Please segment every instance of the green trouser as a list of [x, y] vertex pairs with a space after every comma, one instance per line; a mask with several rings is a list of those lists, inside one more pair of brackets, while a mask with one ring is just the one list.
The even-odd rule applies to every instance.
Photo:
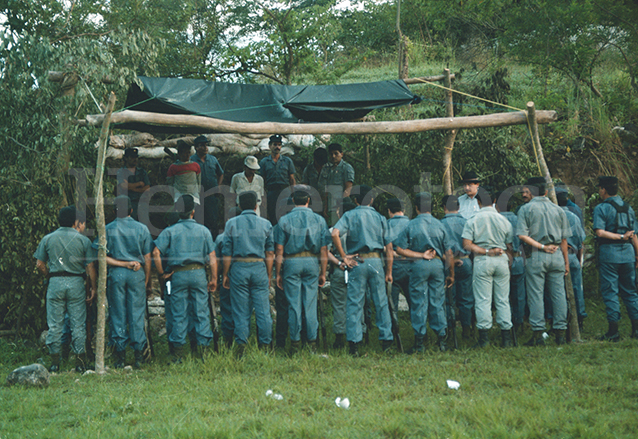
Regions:
[[85, 353], [86, 329], [86, 300], [85, 283], [83, 277], [52, 277], [49, 281], [46, 304], [48, 332], [46, 342], [50, 354], [60, 354], [65, 311], [69, 316], [73, 351], [77, 354]]
[[565, 270], [565, 263], [563, 255], [560, 249], [552, 254], [534, 250], [526, 262], [526, 285], [528, 305], [530, 310], [529, 321], [533, 331], [545, 331], [544, 300], [544, 291], [546, 286], [552, 303], [553, 309], [553, 328], [560, 330], [567, 329], [567, 307], [564, 278]]

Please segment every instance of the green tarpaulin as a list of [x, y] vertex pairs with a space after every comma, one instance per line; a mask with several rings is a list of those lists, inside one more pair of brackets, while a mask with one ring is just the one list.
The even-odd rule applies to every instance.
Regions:
[[[237, 122], [276, 122], [289, 123], [342, 122], [360, 119], [374, 109], [418, 103], [421, 99], [411, 92], [402, 80], [339, 85], [301, 86], [267, 85], [227, 83], [190, 79], [139, 77], [142, 86], [134, 84], [129, 88], [125, 109], [157, 113], [197, 115]], [[148, 125], [140, 123], [115, 124], [116, 128], [150, 132], [188, 132], [195, 133], [203, 130]]]

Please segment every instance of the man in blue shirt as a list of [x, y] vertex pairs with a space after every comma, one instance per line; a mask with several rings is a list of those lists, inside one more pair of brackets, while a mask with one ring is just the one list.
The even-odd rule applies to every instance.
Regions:
[[[213, 337], [211, 328], [210, 311], [208, 303], [208, 291], [215, 291], [217, 284], [217, 268], [214, 244], [210, 230], [194, 221], [194, 202], [191, 195], [181, 195], [176, 204], [176, 208], [180, 213], [180, 220], [174, 225], [163, 230], [155, 241], [156, 247], [153, 251], [153, 257], [157, 268], [162, 267], [161, 255], [165, 255], [168, 263], [167, 271], [159, 273], [164, 280], [170, 279], [172, 286], [170, 302], [171, 306], [172, 326], [168, 339], [174, 364], [181, 362], [187, 333], [190, 328], [195, 332], [198, 354], [203, 358]], [[207, 280], [205, 267], [207, 263], [210, 269], [210, 281]], [[189, 318], [192, 322], [189, 326]]]
[[232, 312], [233, 312], [235, 342], [239, 347], [241, 355], [248, 340], [251, 314], [254, 306], [258, 335], [259, 347], [264, 350], [269, 349], [272, 339], [272, 317], [270, 313], [269, 288], [273, 265], [274, 247], [271, 222], [256, 215], [257, 195], [250, 190], [239, 195], [239, 202], [242, 214], [230, 219], [226, 225], [222, 249], [223, 255], [223, 287], [230, 290]]
[[[523, 326], [526, 304], [525, 273], [525, 269], [522, 246], [521, 242], [515, 233], [512, 240], [512, 260], [510, 266], [510, 298], [511, 316], [514, 330], [518, 332]], [[499, 192], [494, 195], [494, 205], [497, 211], [509, 221], [514, 231], [516, 230], [518, 221], [517, 215], [509, 210], [509, 201], [512, 193], [508, 192]]]
[[609, 330], [600, 339], [616, 342], [620, 339], [618, 328], [620, 317], [620, 306], [618, 296], [621, 295], [632, 323], [632, 338], [638, 338], [638, 293], [636, 292], [635, 269], [638, 265], [638, 239], [635, 234], [636, 224], [636, 218], [633, 209], [618, 196], [618, 181], [616, 177], [610, 176], [600, 176], [599, 181], [599, 194], [602, 201], [594, 210], [593, 228], [597, 238], [600, 290], [606, 308]]
[[283, 191], [295, 185], [295, 168], [291, 159], [280, 154], [282, 146], [282, 135], [272, 135], [269, 139], [269, 147], [271, 151], [271, 155], [260, 160], [260, 172], [264, 180], [265, 187], [267, 194], [267, 210], [268, 218], [273, 226], [277, 224], [278, 220], [282, 215], [283, 208], [278, 209], [278, 205], [285, 206], [287, 202], [288, 196], [280, 197]]
[[[399, 297], [400, 290], [402, 291], [410, 308], [409, 287], [409, 281], [411, 261], [395, 253], [393, 256], [392, 277], [393, 277], [391, 297], [393, 301], [394, 309], [398, 311]], [[387, 220], [389, 240], [392, 242], [394, 248], [394, 242], [410, 221], [404, 214], [403, 209], [403, 203], [397, 198], [393, 198], [388, 200], [386, 205], [389, 219]]]
[[[107, 296], [109, 308], [110, 345], [114, 346], [116, 359], [115, 368], [124, 368], [126, 356], [126, 347], [129, 342], [134, 349], [135, 367], [139, 368], [143, 362], [143, 352], [148, 342], [144, 326], [147, 293], [150, 289], [151, 255], [153, 241], [148, 228], [131, 217], [132, 207], [129, 198], [125, 196], [118, 196], [115, 200], [117, 218], [106, 226], [108, 278]], [[92, 246], [97, 247], [97, 239]]]
[[[86, 331], [86, 302], [92, 302], [96, 291], [97, 273], [94, 265], [95, 255], [88, 238], [81, 233], [85, 230], [86, 220], [74, 206], [61, 208], [58, 216], [59, 228], [43, 238], [34, 254], [37, 269], [49, 279], [46, 302], [48, 332], [46, 342], [51, 358], [50, 372], [60, 371], [60, 351], [65, 312], [68, 313], [71, 329], [73, 351], [76, 355], [76, 371], [83, 372], [88, 364], [85, 351]], [[85, 279], [88, 274], [91, 290], [85, 291]]]
[[194, 146], [197, 153], [190, 157], [191, 162], [197, 163], [200, 167], [201, 175], [201, 187], [200, 202], [203, 209], [203, 224], [210, 230], [214, 238], [216, 235], [216, 231], [217, 211], [219, 207], [219, 203], [214, 193], [208, 192], [220, 185], [223, 180], [224, 172], [218, 160], [212, 155], [208, 153], [208, 139], [203, 134], [194, 139]]
[[[424, 351], [424, 345], [427, 329], [427, 319], [430, 318], [430, 327], [438, 336], [438, 344], [441, 351], [447, 351], [447, 320], [445, 310], [445, 288], [451, 286], [454, 282], [453, 243], [444, 225], [431, 215], [431, 194], [427, 192], [420, 192], [415, 199], [415, 205], [417, 212], [417, 217], [412, 220], [396, 240], [396, 250], [398, 254], [412, 260], [410, 279], [411, 317], [412, 326], [415, 334], [415, 341], [410, 353], [419, 353]], [[444, 267], [450, 271], [446, 279]], [[443, 262], [445, 258], [445, 267]]]
[[582, 332], [583, 322], [587, 315], [585, 307], [582, 275], [581, 258], [583, 251], [583, 243], [586, 235], [579, 217], [571, 211], [567, 205], [568, 199], [568, 194], [566, 190], [562, 188], [556, 188], [556, 194], [558, 205], [562, 207], [566, 214], [572, 232], [571, 236], [567, 239], [571, 280], [575, 299], [578, 322], [580, 329]]
[[[385, 283], [392, 282], [392, 271], [393, 259], [392, 244], [388, 238], [387, 221], [371, 205], [373, 201], [372, 188], [363, 184], [351, 193], [358, 207], [344, 214], [333, 228], [332, 235], [333, 244], [350, 272], [347, 288], [347, 311], [346, 337], [350, 344], [350, 355], [359, 356], [358, 346], [364, 337], [361, 324], [367, 285], [376, 310], [376, 322], [383, 351], [387, 351], [392, 347], [393, 339]], [[345, 250], [343, 247], [340, 238], [340, 232], [347, 233]], [[385, 282], [382, 254], [385, 248], [386, 253]]]
[[516, 233], [521, 241], [526, 245], [526, 289], [530, 314], [529, 321], [533, 331], [533, 336], [525, 345], [530, 346], [537, 346], [546, 344], [542, 335], [546, 331], [544, 311], [544, 292], [546, 287], [551, 299], [553, 311], [553, 327], [557, 344], [566, 344], [567, 310], [564, 277], [569, 274], [569, 265], [567, 240], [572, 234], [565, 212], [547, 198], [546, 181], [544, 177], [532, 177], [523, 185], [522, 198], [529, 201], [519, 209]]
[[[445, 195], [442, 200], [442, 205], [445, 215], [441, 220], [453, 242], [453, 246], [452, 251], [455, 258], [455, 282], [452, 286], [452, 298], [454, 298], [455, 303], [448, 304], [448, 306], [458, 306], [460, 319], [462, 327], [462, 337], [468, 340], [471, 336], [472, 313], [474, 308], [474, 296], [472, 290], [472, 274], [473, 266], [472, 261], [469, 257], [470, 253], [463, 246], [462, 232], [467, 220], [459, 213], [459, 205], [458, 198], [453, 195]], [[448, 322], [448, 325], [455, 325], [457, 322]]]
[[[302, 308], [306, 319], [306, 335], [310, 349], [315, 352], [318, 326], [317, 315], [317, 307], [318, 287], [323, 287], [325, 283], [327, 260], [327, 246], [330, 242], [330, 237], [325, 220], [309, 208], [311, 186], [297, 186], [292, 195], [295, 206], [291, 212], [282, 217], [274, 229], [274, 237], [276, 257], [276, 277], [278, 287], [284, 290], [289, 306], [289, 323], [292, 353], [299, 351], [301, 342]], [[286, 262], [282, 271], [282, 263], [285, 257]]]

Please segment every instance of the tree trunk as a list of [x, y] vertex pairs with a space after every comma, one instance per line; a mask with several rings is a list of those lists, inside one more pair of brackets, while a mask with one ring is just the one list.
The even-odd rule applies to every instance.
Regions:
[[[457, 134], [457, 129], [452, 129], [447, 132], [445, 142], [445, 147], [443, 156], [444, 182], [444, 191], [446, 195], [451, 195], [453, 187], [452, 182], [452, 154], [455, 138]], [[446, 100], [446, 113], [447, 117], [452, 118], [454, 117], [453, 103], [453, 94], [451, 90], [445, 90]], [[444, 69], [445, 83], [445, 87], [451, 88], [450, 69]]]
[[[156, 125], [184, 127], [197, 127], [220, 133], [262, 134], [269, 135], [275, 132], [284, 134], [389, 134], [419, 132], [434, 130], [442, 130], [495, 127], [527, 124], [527, 112], [500, 113], [488, 115], [451, 118], [439, 118], [389, 122], [352, 122], [303, 124], [267, 122], [252, 123], [234, 122], [201, 116], [165, 114], [125, 110], [112, 114], [111, 123], [119, 123], [138, 122]], [[557, 121], [557, 115], [555, 111], [537, 111], [536, 120], [540, 125]], [[97, 125], [102, 123], [105, 116], [101, 115], [88, 115], [87, 120], [90, 125]]]
[[105, 166], [105, 160], [107, 143], [112, 112], [114, 107], [116, 98], [114, 93], [111, 93], [106, 112], [104, 116], [100, 137], [100, 147], [98, 153], [98, 158], [96, 167], [95, 184], [96, 216], [96, 225], [98, 233], [98, 240], [99, 244], [98, 255], [98, 285], [97, 298], [98, 302], [96, 348], [96, 361], [95, 365], [97, 373], [101, 374], [105, 373], [104, 357], [105, 337], [106, 293], [106, 279], [107, 275], [106, 252], [106, 243], [104, 208], [103, 181]]
[[535, 110], [535, 106], [533, 102], [527, 102], [527, 111], [529, 123], [532, 132], [531, 133], [541, 171], [547, 183], [549, 196], [552, 201], [557, 204], [556, 196], [553, 182], [543, 154], [538, 131], [538, 127], [537, 114]]

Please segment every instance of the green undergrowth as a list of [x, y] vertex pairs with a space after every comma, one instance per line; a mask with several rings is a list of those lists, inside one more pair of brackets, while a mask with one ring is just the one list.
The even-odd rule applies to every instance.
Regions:
[[[437, 438], [520, 438], [587, 437], [596, 438], [635, 437], [638, 426], [635, 414], [638, 409], [638, 341], [628, 338], [630, 327], [625, 315], [621, 325], [622, 341], [616, 344], [594, 341], [606, 329], [600, 301], [589, 299], [584, 343], [556, 347], [549, 337], [547, 347], [500, 349], [498, 328], [492, 330], [492, 345], [480, 351], [469, 349], [473, 341], [460, 340], [460, 350], [438, 353], [432, 335], [425, 355], [382, 354], [376, 341], [362, 348], [362, 358], [352, 358], [343, 350], [312, 355], [305, 351], [291, 358], [281, 353], [262, 353], [252, 343], [241, 360], [228, 350], [207, 356], [205, 364], [189, 356], [183, 364], [169, 366], [164, 337], [156, 342], [159, 355], [139, 371], [110, 370], [103, 376], [64, 372], [53, 376], [47, 389], [0, 388], [0, 437], [124, 437], [233, 438], [237, 437], [384, 438], [430, 437]], [[42, 354], [33, 344], [0, 340], [0, 371], [6, 375], [14, 368]], [[401, 313], [401, 333], [407, 347], [413, 343], [407, 313]], [[335, 406], [336, 397], [348, 397], [352, 406], [347, 410]], [[460, 382], [459, 390], [448, 389], [446, 379]], [[284, 396], [281, 401], [266, 396], [267, 389]], [[529, 329], [519, 337], [519, 344], [529, 339]]]

